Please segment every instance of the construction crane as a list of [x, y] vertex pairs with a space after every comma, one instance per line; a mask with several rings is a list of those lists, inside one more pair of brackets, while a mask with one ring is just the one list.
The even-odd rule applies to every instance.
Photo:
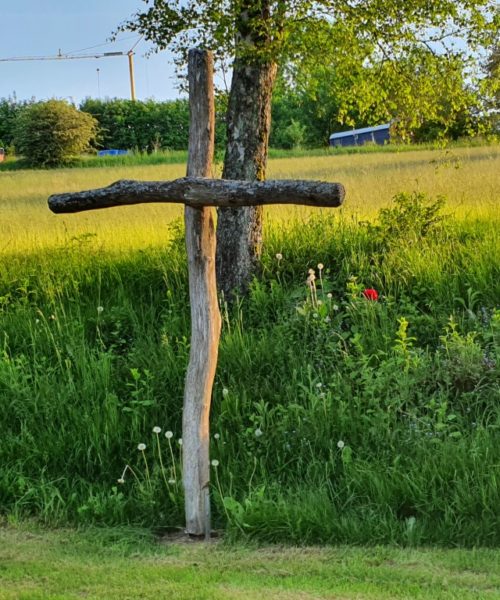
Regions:
[[53, 56], [32, 56], [16, 57], [0, 58], [0, 62], [42, 61], [78, 60], [83, 59], [93, 59], [108, 58], [120, 56], [128, 56], [131, 99], [136, 101], [134, 66], [133, 58], [134, 54], [133, 50], [141, 40], [143, 36], [141, 36], [129, 51], [116, 51], [81, 55], [73, 54], [64, 54], [59, 50], [58, 54]]

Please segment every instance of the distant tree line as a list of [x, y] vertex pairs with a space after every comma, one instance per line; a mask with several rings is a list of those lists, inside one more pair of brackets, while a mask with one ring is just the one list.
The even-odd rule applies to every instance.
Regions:
[[80, 110], [90, 114], [96, 119], [99, 125], [99, 146], [105, 148], [133, 149], [143, 152], [152, 152], [162, 149], [183, 149], [187, 147], [188, 139], [189, 115], [189, 108], [186, 100], [178, 100], [170, 102], [157, 102], [150, 100], [142, 102], [116, 99], [104, 100], [87, 98], [80, 106]]
[[[188, 101], [183, 99], [171, 101], [157, 102], [152, 100], [142, 101], [135, 101], [116, 99], [105, 100], [86, 98], [79, 107], [79, 112], [90, 114], [97, 122], [98, 128], [97, 133], [90, 146], [95, 150], [106, 148], [117, 148], [149, 153], [160, 150], [178, 150], [187, 149], [189, 130], [189, 110]], [[25, 115], [33, 110], [36, 105], [48, 104], [54, 108], [54, 104], [34, 102], [34, 100], [20, 101], [12, 98], [0, 98], [0, 146], [14, 152], [20, 153], [20, 141]], [[216, 142], [217, 147], [222, 147], [225, 138], [224, 107], [224, 97], [218, 102], [222, 109], [217, 113]]]
[[[151, 153], [160, 150], [180, 150], [187, 149], [189, 134], [189, 105], [186, 99], [158, 102], [153, 100], [137, 101], [114, 99], [100, 100], [88, 98], [80, 106], [80, 110], [91, 114], [98, 121], [100, 133], [98, 139], [100, 147], [107, 148], [116, 148], [134, 150]], [[224, 114], [224, 108], [219, 106], [217, 111], [216, 134], [216, 143], [218, 147], [222, 147], [225, 135]]]
[[[458, 66], [455, 71], [448, 66], [444, 86], [440, 59], [428, 52], [394, 64], [385, 62], [370, 67], [360, 58], [356, 60], [354, 49], [348, 67], [344, 68], [335, 53], [322, 53], [321, 49], [291, 55], [279, 72], [273, 96], [270, 144], [274, 148], [315, 147], [327, 145], [330, 134], [353, 127], [369, 126], [391, 121], [395, 124], [394, 132], [402, 141], [423, 142], [464, 137], [480, 133], [499, 133], [500, 90], [499, 51], [494, 47], [485, 66], [484, 89], [482, 94], [469, 90], [466, 76]], [[86, 98], [79, 107], [79, 111], [91, 115], [97, 122], [96, 134], [91, 137], [89, 149], [117, 148], [150, 153], [160, 150], [185, 150], [188, 144], [189, 108], [187, 99], [158, 102], [153, 100], [139, 101]], [[29, 123], [33, 123], [25, 114], [44, 103], [10, 97], [0, 99], [0, 145], [10, 153], [23, 153]], [[220, 151], [225, 145], [227, 96], [219, 93], [216, 105], [216, 146]]]

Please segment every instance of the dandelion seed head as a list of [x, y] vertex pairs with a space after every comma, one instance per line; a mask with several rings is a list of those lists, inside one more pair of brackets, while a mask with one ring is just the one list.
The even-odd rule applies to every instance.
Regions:
[[319, 271], [322, 271], [324, 269], [324, 265], [322, 263], [318, 263], [317, 267]]
[[342, 450], [345, 446], [345, 442], [341, 440], [340, 439], [337, 443], [337, 447]]
[[182, 438], [180, 438], [178, 439], [178, 443], [181, 447], [183, 443], [183, 442]]
[[327, 296], [328, 299], [332, 299], [333, 298], [333, 294], [332, 293], [328, 293]]
[[219, 466], [219, 461], [217, 459], [213, 459], [211, 462], [211, 465], [216, 468], [217, 467]]
[[222, 393], [223, 397], [227, 397], [229, 395], [229, 391], [228, 388], [223, 388]]
[[158, 434], [161, 432], [161, 428], [159, 426], [155, 426], [154, 428], [153, 426], [153, 433]]
[[220, 439], [220, 435], [219, 433], [215, 433], [214, 435], [214, 439], [218, 440]]
[[97, 306], [97, 313], [100, 314], [104, 311], [104, 307], [102, 306]]
[[146, 444], [142, 443], [139, 443], [137, 447], [138, 450], [140, 451], [144, 451], [146, 448]]
[[125, 482], [124, 478], [120, 478], [116, 481], [120, 484], [124, 484]]
[[308, 270], [308, 274], [311, 275], [315, 275], [315, 270], [311, 268]]
[[336, 311], [340, 310], [339, 309], [339, 306], [335, 304], [333, 306], [333, 310]]
[[283, 255], [281, 253], [277, 253], [276, 255], [276, 259], [279, 261], [281, 261], [283, 259]]
[[254, 433], [255, 437], [261, 437], [263, 435], [263, 431], [259, 428], [257, 428]]
[[167, 439], [171, 439], [173, 436], [173, 432], [171, 431], [167, 431], [165, 432], [165, 436]]
[[172, 478], [168, 480], [168, 484], [173, 485], [176, 483], [176, 480]]

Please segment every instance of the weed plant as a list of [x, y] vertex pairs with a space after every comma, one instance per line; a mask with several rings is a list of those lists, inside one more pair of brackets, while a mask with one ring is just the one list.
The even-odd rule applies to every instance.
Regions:
[[[499, 221], [455, 219], [440, 200], [419, 193], [401, 194], [376, 219], [360, 223], [340, 215], [314, 215], [285, 229], [275, 222], [268, 223], [262, 268], [247, 297], [223, 308], [223, 328], [211, 423], [212, 492], [215, 524], [229, 533], [270, 542], [316, 543], [480, 545], [492, 546], [500, 544], [500, 312], [498, 308], [500, 269]], [[0, 510], [11, 518], [33, 517], [51, 524], [131, 524], [159, 528], [183, 524], [179, 447], [183, 385], [189, 350], [189, 316], [186, 260], [181, 226], [173, 224], [166, 249], [106, 251], [93, 241], [31, 253], [12, 253], [0, 263]], [[172, 431], [171, 439], [152, 430]]]

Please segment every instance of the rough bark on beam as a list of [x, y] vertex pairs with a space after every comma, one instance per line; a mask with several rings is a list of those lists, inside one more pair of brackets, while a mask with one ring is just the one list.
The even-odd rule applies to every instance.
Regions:
[[52, 195], [49, 199], [49, 208], [56, 213], [71, 213], [110, 207], [146, 203], [181, 203], [194, 207], [210, 206], [221, 207], [236, 207], [278, 204], [298, 204], [319, 207], [337, 207], [342, 204], [345, 194], [343, 184], [304, 180], [270, 180], [263, 182], [212, 179], [197, 177], [186, 177], [170, 181], [144, 181], [122, 180], [103, 188], [79, 192]]

